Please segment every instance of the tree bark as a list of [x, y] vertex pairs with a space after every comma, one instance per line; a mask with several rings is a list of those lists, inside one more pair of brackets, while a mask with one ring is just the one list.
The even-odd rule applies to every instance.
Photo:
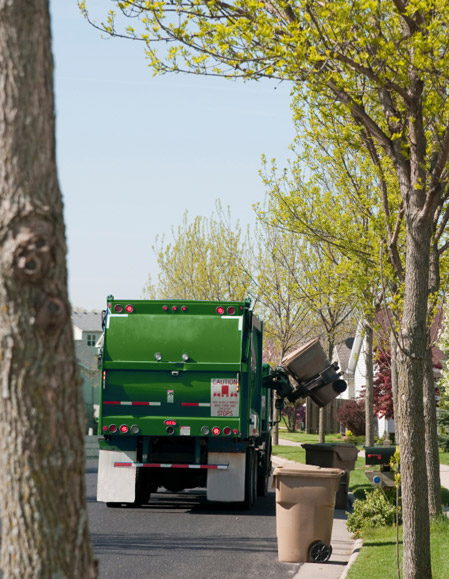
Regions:
[[4, 578], [95, 578], [97, 573], [89, 538], [84, 482], [84, 414], [81, 388], [75, 356], [67, 290], [66, 249], [62, 202], [58, 184], [55, 160], [53, 70], [48, 0], [0, 0], [0, 373], [1, 387], [0, 410], [0, 508], [2, 520], [1, 564]]
[[435, 389], [432, 358], [432, 349], [428, 347], [425, 364], [424, 385], [424, 409], [426, 466], [428, 482], [428, 492], [429, 516], [434, 517], [440, 515], [442, 511], [439, 455], [438, 446], [438, 432], [436, 410], [436, 404]]
[[404, 579], [427, 579], [432, 577], [430, 554], [430, 532], [427, 485], [425, 447], [425, 437], [423, 391], [427, 342], [427, 331], [426, 322], [429, 264], [429, 254], [431, 229], [428, 223], [419, 221], [417, 214], [410, 211], [407, 217], [406, 268], [403, 314], [401, 324], [401, 346], [397, 360], [398, 370], [398, 397], [403, 515], [403, 534], [404, 540], [403, 573]]
[[371, 324], [366, 320], [364, 324], [365, 340], [365, 361], [366, 377], [365, 400], [365, 426], [366, 446], [374, 446], [374, 395], [373, 372], [373, 329]]
[[326, 420], [325, 407], [324, 409], [323, 407], [319, 409], [319, 443], [325, 443], [326, 425]]

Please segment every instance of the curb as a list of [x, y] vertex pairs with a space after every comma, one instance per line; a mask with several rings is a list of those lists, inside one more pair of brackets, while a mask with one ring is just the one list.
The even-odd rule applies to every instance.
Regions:
[[343, 573], [340, 577], [340, 579], [346, 579], [347, 576], [350, 569], [350, 568], [358, 556], [359, 553], [363, 545], [363, 543], [362, 539], [357, 539], [355, 542], [353, 551], [346, 566], [345, 570]]

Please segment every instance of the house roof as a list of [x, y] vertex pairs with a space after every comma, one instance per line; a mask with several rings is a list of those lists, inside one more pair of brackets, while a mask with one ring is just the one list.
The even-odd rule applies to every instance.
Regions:
[[81, 311], [73, 311], [72, 314], [72, 323], [76, 326], [83, 331], [89, 331], [102, 332], [102, 319], [101, 312], [91, 311], [93, 312]]

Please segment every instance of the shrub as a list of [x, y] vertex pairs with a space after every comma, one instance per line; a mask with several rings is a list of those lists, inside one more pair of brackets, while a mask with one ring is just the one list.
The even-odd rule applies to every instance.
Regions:
[[365, 405], [363, 400], [349, 400], [340, 407], [337, 412], [337, 420], [344, 425], [346, 429], [349, 429], [354, 436], [361, 436], [365, 434]]
[[355, 499], [353, 506], [353, 512], [348, 514], [347, 525], [348, 530], [356, 536], [360, 536], [361, 532], [365, 529], [370, 528], [375, 528], [381, 526], [392, 526], [396, 520], [396, 507], [386, 496], [381, 489], [376, 488], [371, 492], [367, 493], [365, 500]]
[[449, 411], [446, 409], [440, 408], [438, 421], [439, 427], [439, 445], [441, 449], [445, 452], [449, 452]]

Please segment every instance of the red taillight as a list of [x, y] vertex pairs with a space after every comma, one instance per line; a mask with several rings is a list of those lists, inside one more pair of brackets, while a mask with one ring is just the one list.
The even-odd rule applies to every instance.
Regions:
[[125, 306], [125, 311], [128, 313], [132, 313], [134, 311], [134, 307], [131, 305], [129, 304]]
[[165, 425], [170, 426], [174, 426], [176, 425], [176, 421], [174, 420], [165, 420], [164, 423]]
[[213, 427], [212, 430], [213, 435], [218, 436], [220, 433], [220, 428], [216, 427]]
[[230, 315], [234, 315], [236, 311], [234, 307], [233, 306], [229, 306], [227, 309], [227, 314]]
[[216, 308], [216, 310], [219, 315], [223, 315], [225, 311], [225, 308], [221, 306], [220, 306]]
[[109, 427], [109, 431], [112, 433], [118, 432], [117, 431], [117, 426], [115, 424], [111, 424]]
[[227, 426], [228, 427], [224, 427], [223, 432], [224, 435], [229, 436], [231, 433], [231, 428]]
[[116, 306], [115, 304], [114, 310], [115, 312], [120, 313], [123, 311], [123, 307], [119, 304], [117, 304]]
[[125, 434], [125, 433], [129, 432], [127, 431], [129, 430], [127, 425], [124, 424], [120, 426], [120, 432]]

